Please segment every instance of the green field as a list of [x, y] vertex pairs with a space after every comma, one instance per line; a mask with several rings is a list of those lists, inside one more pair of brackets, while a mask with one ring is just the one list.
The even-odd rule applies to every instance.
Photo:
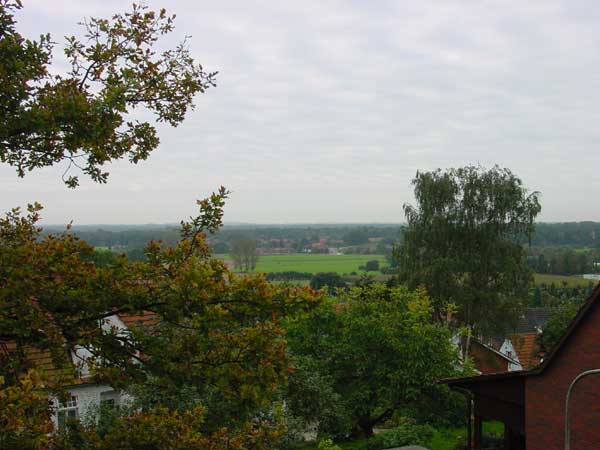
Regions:
[[[386, 265], [385, 257], [382, 255], [340, 255], [318, 254], [289, 254], [285, 255], [263, 255], [259, 259], [255, 272], [265, 273], [291, 271], [315, 273], [322, 272], [336, 272], [340, 274], [349, 274], [352, 272], [360, 273], [359, 266], [365, 265], [367, 261], [374, 260], [379, 260], [381, 266]], [[229, 257], [225, 257], [224, 260], [229, 260]]]
[[540, 274], [534, 274], [535, 284], [537, 285], [544, 284], [549, 285], [553, 283], [558, 287], [562, 287], [565, 282], [568, 287], [576, 287], [581, 286], [586, 287], [591, 283], [596, 285], [597, 281], [584, 279], [581, 275], [577, 275], [567, 276], [562, 275]]

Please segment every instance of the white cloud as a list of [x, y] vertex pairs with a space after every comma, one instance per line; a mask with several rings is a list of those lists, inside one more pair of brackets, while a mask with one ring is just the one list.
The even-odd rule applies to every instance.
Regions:
[[[47, 205], [47, 222], [63, 222], [72, 218], [78, 223], [107, 222], [173, 222], [194, 212], [194, 200], [223, 184], [235, 191], [226, 213], [226, 220], [247, 222], [402, 221], [402, 204], [412, 199], [410, 181], [416, 171], [474, 163], [506, 165], [523, 178], [526, 185], [543, 193], [543, 218], [550, 220], [600, 219], [588, 200], [600, 196], [595, 170], [600, 163], [598, 122], [600, 98], [600, 28], [600, 3], [577, 1], [502, 2], [424, 1], [413, 2], [311, 1], [306, 2], [154, 0], [149, 4], [178, 14], [176, 33], [169, 41], [170, 45], [190, 33], [193, 54], [209, 70], [220, 70], [218, 87], [196, 98], [197, 108], [178, 129], [161, 128], [161, 147], [145, 162], [137, 166], [117, 162], [108, 185], [85, 184], [77, 193], [62, 187], [59, 168], [40, 171], [18, 181], [10, 168], [0, 166], [0, 209], [40, 199]], [[127, 8], [130, 1], [62, 1], [29, 0], [19, 15], [20, 26], [29, 36], [49, 31], [56, 37], [77, 33], [76, 22], [85, 15], [107, 15]]]

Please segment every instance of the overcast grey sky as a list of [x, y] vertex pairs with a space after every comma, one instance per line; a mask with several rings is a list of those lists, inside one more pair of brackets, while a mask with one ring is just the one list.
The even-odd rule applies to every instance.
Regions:
[[[254, 1], [152, 0], [148, 4], [178, 14], [173, 43], [189, 33], [193, 55], [208, 70], [219, 70], [218, 87], [196, 98], [196, 109], [178, 129], [160, 128], [161, 145], [147, 161], [137, 165], [113, 164], [108, 185], [96, 185], [86, 180], [75, 192], [66, 188], [59, 179], [64, 166], [40, 171], [19, 179], [12, 168], [0, 164], [0, 210], [37, 200], [46, 205], [45, 223], [128, 223], [175, 222], [194, 213], [195, 199], [203, 197], [222, 184], [233, 191], [224, 220], [265, 223], [308, 222], [403, 222], [402, 203], [413, 201], [410, 181], [417, 171], [476, 163], [509, 167], [522, 178], [527, 188], [542, 191], [542, 220], [600, 220], [600, 175], [600, 1], [513, 1]], [[105, 16], [128, 9], [131, 2], [120, 0], [24, 0], [25, 7], [18, 15], [19, 29], [29, 37], [48, 31], [60, 43], [63, 35], [80, 33], [76, 23], [86, 16]]]

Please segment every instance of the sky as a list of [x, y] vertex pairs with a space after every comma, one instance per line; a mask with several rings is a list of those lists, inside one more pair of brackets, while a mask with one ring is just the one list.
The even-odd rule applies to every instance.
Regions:
[[[172, 223], [196, 214], [195, 201], [224, 185], [233, 192], [225, 210], [225, 222], [273, 223], [404, 222], [402, 204], [413, 202], [411, 181], [417, 171], [474, 164], [508, 167], [521, 178], [528, 189], [540, 191], [543, 221], [599, 220], [600, 159], [600, 1], [500, 1], [363, 1], [151, 0], [147, 4], [177, 14], [176, 29], [161, 46], [171, 47], [189, 34], [192, 55], [208, 71], [219, 71], [217, 87], [195, 97], [196, 107], [179, 127], [158, 126], [161, 143], [147, 161], [134, 165], [123, 162], [111, 164], [109, 183], [101, 186], [85, 179], [77, 190], [66, 189], [61, 180], [64, 165], [33, 172], [20, 180], [10, 166], [0, 164], [0, 212], [36, 200], [45, 205], [44, 223]], [[82, 35], [78, 22], [89, 16], [104, 17], [130, 9], [130, 2], [119, 0], [24, 0], [24, 9], [17, 14], [18, 30], [30, 38], [49, 31], [56, 42], [56, 70], [61, 71], [63, 35]]]

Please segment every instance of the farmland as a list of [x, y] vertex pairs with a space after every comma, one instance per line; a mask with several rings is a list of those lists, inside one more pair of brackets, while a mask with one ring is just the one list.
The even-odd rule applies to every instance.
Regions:
[[596, 281], [585, 279], [580, 275], [564, 275], [544, 274], [536, 273], [534, 276], [535, 284], [538, 285], [544, 284], [549, 285], [553, 284], [558, 287], [562, 287], [564, 284], [567, 287], [587, 287], [590, 283], [595, 284], [598, 282]]
[[[349, 274], [352, 272], [360, 273], [359, 266], [365, 265], [367, 261], [374, 260], [378, 260], [382, 266], [386, 264], [384, 255], [340, 255], [318, 254], [299, 254], [273, 255], [264, 255], [260, 257], [255, 272], [267, 273], [276, 272], [292, 271], [313, 273], [324, 272], [336, 272], [342, 274]], [[217, 255], [217, 257], [221, 257], [227, 261], [231, 259], [226, 255]]]

